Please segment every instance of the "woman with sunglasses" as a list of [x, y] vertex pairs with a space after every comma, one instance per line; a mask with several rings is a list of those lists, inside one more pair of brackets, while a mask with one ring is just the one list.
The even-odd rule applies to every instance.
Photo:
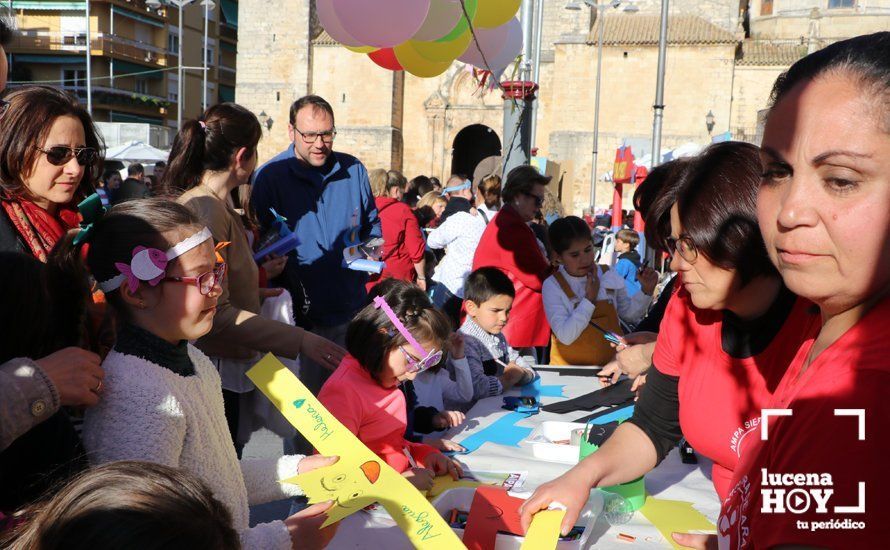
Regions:
[[543, 282], [551, 275], [552, 268], [540, 247], [533, 231], [529, 226], [544, 203], [546, 190], [550, 177], [540, 174], [536, 168], [527, 165], [514, 168], [507, 176], [502, 193], [504, 204], [496, 216], [486, 227], [475, 253], [472, 267], [473, 271], [483, 267], [497, 267], [509, 276], [515, 288], [515, 298], [509, 320], [503, 332], [509, 344], [515, 348], [542, 348], [548, 345], [550, 338], [550, 329], [543, 306], [542, 293]]
[[789, 292], [768, 258], [756, 222], [756, 199], [760, 181], [760, 165], [757, 147], [745, 143], [729, 142], [710, 146], [681, 173], [682, 180], [671, 186], [677, 201], [670, 208], [670, 235], [661, 237], [671, 254], [671, 268], [678, 273], [678, 289], [671, 299], [660, 327], [646, 383], [641, 390], [633, 417], [621, 425], [602, 447], [561, 477], [540, 487], [522, 509], [525, 526], [533, 514], [556, 500], [569, 508], [563, 523], [564, 532], [572, 527], [589, 496], [589, 489], [633, 481], [653, 469], [675, 446], [683, 435], [696, 450], [713, 461], [712, 478], [719, 499], [725, 498], [741, 454], [759, 435], [759, 420], [804, 335], [818, 325], [818, 316], [811, 311], [811, 304]]
[[[230, 243], [217, 252], [229, 267], [228, 276], [222, 283], [211, 330], [197, 342], [197, 347], [210, 356], [219, 369], [222, 380], [230, 430], [239, 453], [255, 428], [239, 414], [241, 410], [250, 410], [254, 387], [244, 373], [257, 362], [262, 354], [270, 352], [289, 359], [296, 359], [300, 353], [333, 370], [345, 354], [344, 350], [332, 342], [296, 326], [261, 316], [261, 291], [259, 269], [239, 213], [235, 211], [231, 196], [233, 190], [248, 183], [257, 163], [257, 145], [262, 134], [260, 124], [253, 113], [234, 103], [222, 103], [208, 109], [200, 119], [186, 121], [175, 139], [162, 185], [173, 194], [181, 193], [177, 201], [189, 207], [210, 230], [217, 243]], [[282, 291], [264, 291], [269, 296], [278, 296]]]
[[0, 250], [28, 253], [45, 263], [51, 250], [68, 230], [77, 227], [80, 219], [75, 205], [91, 193], [101, 170], [100, 150], [104, 147], [90, 116], [84, 108], [62, 91], [46, 87], [30, 86], [9, 91], [3, 98], [7, 103], [0, 131]]

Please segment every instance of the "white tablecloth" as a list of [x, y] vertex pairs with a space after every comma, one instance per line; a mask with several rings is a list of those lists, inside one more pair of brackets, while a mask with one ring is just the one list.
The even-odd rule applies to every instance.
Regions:
[[[692, 502], [697, 510], [716, 523], [719, 510], [719, 502], [710, 479], [711, 462], [698, 454], [699, 465], [688, 465], [681, 462], [678, 451], [674, 450], [660, 465], [645, 477], [647, 493], [658, 498]], [[571, 465], [540, 460], [534, 456], [530, 445], [508, 446], [486, 443], [472, 453], [459, 456], [459, 460], [471, 470], [488, 471], [527, 471], [528, 475], [520, 493], [526, 493], [567, 471]], [[329, 549], [370, 548], [412, 548], [407, 539], [389, 518], [374, 517], [363, 511], [344, 519]], [[627, 549], [629, 544], [616, 538], [621, 533], [637, 537], [633, 547], [656, 548], [671, 548], [658, 531], [641, 513], [637, 512], [627, 524], [610, 526], [602, 516], [597, 520], [589, 542], [593, 547], [607, 549]], [[502, 395], [479, 401], [468, 413], [465, 425], [450, 431], [448, 437], [458, 442], [489, 425], [505, 414]], [[567, 376], [547, 371], [545, 366], [540, 372], [542, 385], [564, 385], [564, 398], [542, 397], [543, 405], [582, 395], [598, 389], [600, 385], [597, 377]], [[516, 424], [532, 428], [545, 421], [572, 421], [588, 414], [584, 410], [561, 415], [543, 411]], [[505, 395], [519, 395], [519, 389], [514, 389]]]

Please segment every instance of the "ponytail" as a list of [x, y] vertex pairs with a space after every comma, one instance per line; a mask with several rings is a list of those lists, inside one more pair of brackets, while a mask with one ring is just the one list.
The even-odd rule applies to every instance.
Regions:
[[199, 119], [187, 121], [174, 139], [168, 164], [161, 182], [161, 187], [169, 195], [176, 196], [200, 184], [204, 171], [224, 171], [231, 165], [232, 159], [239, 149], [246, 148], [248, 153], [253, 156], [262, 134], [261, 126], [255, 115], [245, 108], [234, 103], [223, 103], [210, 107]]

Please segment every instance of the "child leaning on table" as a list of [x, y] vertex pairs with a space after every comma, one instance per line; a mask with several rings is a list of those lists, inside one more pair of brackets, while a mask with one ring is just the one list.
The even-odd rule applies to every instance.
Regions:
[[450, 332], [450, 323], [443, 313], [434, 309], [424, 291], [413, 285], [399, 286], [382, 295], [378, 295], [351, 321], [346, 334], [347, 355], [321, 389], [318, 398], [325, 407], [372, 451], [421, 490], [431, 489], [434, 475], [449, 474], [457, 480], [462, 473], [460, 467], [436, 449], [426, 444], [410, 442], [405, 437], [407, 425], [406, 397], [399, 387], [404, 381], [414, 380], [418, 374], [438, 364], [443, 354], [441, 350]]
[[502, 332], [509, 318], [509, 314], [515, 295], [513, 284], [503, 272], [493, 267], [482, 267], [469, 274], [464, 285], [465, 305], [467, 316], [459, 331], [465, 335], [465, 351], [474, 387], [473, 401], [487, 397], [498, 395], [516, 385], [523, 385], [532, 381], [536, 375], [532, 367], [534, 360], [531, 356], [522, 356], [508, 344]]

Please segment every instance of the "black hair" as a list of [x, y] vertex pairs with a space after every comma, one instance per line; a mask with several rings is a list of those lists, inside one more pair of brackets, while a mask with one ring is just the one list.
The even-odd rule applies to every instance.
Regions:
[[[404, 281], [390, 278], [376, 285], [372, 292], [372, 296], [382, 296], [405, 327], [419, 343], [431, 342], [441, 350], [452, 329], [448, 318], [433, 306], [425, 292], [418, 287]], [[406, 340], [395, 327], [382, 308], [377, 308], [372, 302], [362, 309], [348, 326], [346, 337], [346, 349], [373, 378], [379, 381], [388, 353], [400, 346], [407, 344]]]
[[226, 170], [239, 149], [246, 148], [246, 155], [253, 156], [262, 135], [262, 129], [255, 115], [244, 107], [234, 103], [221, 103], [211, 107], [198, 119], [186, 121], [176, 136], [168, 160], [169, 164], [164, 172], [160, 187], [173, 196], [199, 185], [204, 171], [219, 171]]
[[[856, 77], [864, 90], [878, 96], [885, 96], [890, 93], [890, 32], [879, 32], [868, 35], [864, 35], [836, 42], [799, 60], [777, 78], [770, 95], [770, 105], [774, 106], [787, 94], [800, 83], [811, 81], [827, 73], [838, 72], [846, 72]], [[886, 98], [883, 102], [884, 129], [890, 133], [890, 102]]]
[[134, 176], [140, 174], [144, 174], [144, 166], [140, 163], [136, 162], [129, 165], [127, 169], [128, 176]]
[[549, 227], [549, 239], [553, 252], [557, 254], [561, 254], [567, 250], [574, 241], [583, 239], [592, 243], [592, 236], [590, 228], [585, 221], [576, 216], [568, 216], [555, 220]]
[[478, 305], [480, 305], [496, 296], [503, 295], [507, 295], [514, 299], [515, 295], [515, 290], [512, 282], [506, 274], [498, 268], [494, 267], [482, 267], [477, 269], [468, 275], [464, 284], [464, 296], [465, 300], [471, 301]]
[[512, 169], [507, 175], [506, 180], [503, 185], [501, 193], [504, 203], [512, 203], [515, 198], [522, 194], [530, 194], [536, 185], [540, 185], [546, 188], [551, 178], [540, 173], [537, 168], [530, 165], [521, 165]]
[[154, 164], [154, 168], [165, 168], [167, 165], [168, 164], [164, 161], [159, 161]]
[[402, 200], [412, 208], [415, 208], [419, 200], [427, 193], [434, 190], [433, 184], [430, 178], [424, 175], [421, 175], [414, 178], [408, 182], [407, 189]]
[[[80, 230], [71, 230], [57, 245], [53, 252], [51, 260], [71, 281], [79, 281], [83, 285], [79, 290], [86, 300], [89, 296], [86, 269], [98, 283], [119, 275], [116, 262], [129, 262], [136, 246], [165, 250], [201, 229], [203, 225], [194, 213], [186, 207], [173, 201], [160, 198], [146, 198], [117, 204], [95, 222], [88, 240], [89, 246], [84, 267], [81, 257], [81, 245], [75, 245], [73, 241]], [[125, 320], [130, 316], [118, 289], [105, 293], [107, 303], [113, 307], [118, 315]]]
[[289, 121], [291, 126], [295, 126], [297, 113], [305, 107], [310, 106], [325, 111], [331, 118], [332, 122], [334, 122], [334, 112], [331, 104], [321, 97], [316, 95], [307, 95], [298, 99], [291, 105], [289, 113]]
[[758, 147], [740, 142], [725, 142], [710, 145], [695, 159], [678, 190], [677, 206], [684, 234], [691, 238], [699, 252], [721, 268], [737, 270], [743, 285], [758, 276], [779, 276], [767, 254], [756, 216], [756, 201], [761, 179], [761, 166]]
[[633, 196], [633, 204], [643, 217], [645, 222], [644, 234], [646, 238], [647, 246], [666, 252], [667, 248], [665, 241], [670, 235], [671, 231], [670, 220], [670, 211], [678, 196], [677, 190], [681, 187], [692, 160], [688, 158], [679, 158], [664, 163], [655, 167], [638, 187]]
[[120, 176], [120, 174], [118, 170], [112, 169], [106, 169], [102, 175], [102, 182], [106, 184], [108, 183], [112, 176], [116, 175]]

